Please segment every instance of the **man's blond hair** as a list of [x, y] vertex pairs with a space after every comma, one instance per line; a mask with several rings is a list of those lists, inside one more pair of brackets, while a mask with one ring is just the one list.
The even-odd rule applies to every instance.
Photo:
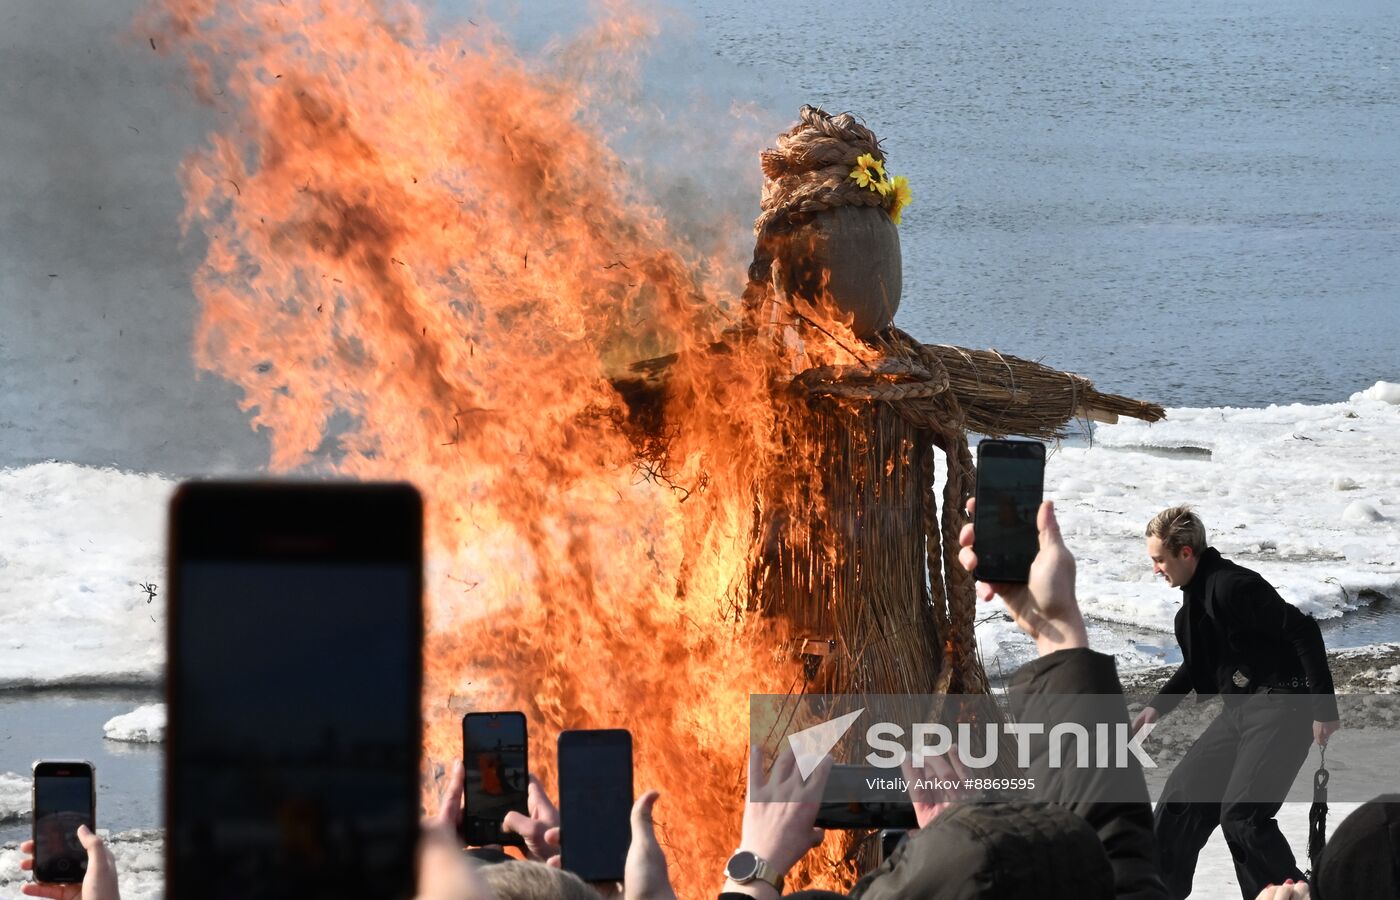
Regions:
[[513, 860], [508, 862], [482, 866], [479, 871], [495, 895], [500, 900], [598, 900], [598, 894], [577, 876], [572, 873], [537, 862]]
[[1162, 542], [1167, 552], [1174, 556], [1178, 554], [1182, 547], [1190, 547], [1197, 557], [1207, 548], [1205, 527], [1202, 521], [1189, 505], [1178, 505], [1163, 510], [1154, 516], [1147, 526], [1145, 536], [1159, 538]]

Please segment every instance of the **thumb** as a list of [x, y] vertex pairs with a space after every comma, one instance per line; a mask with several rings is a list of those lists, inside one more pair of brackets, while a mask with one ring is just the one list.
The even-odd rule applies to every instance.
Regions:
[[1037, 521], [1039, 536], [1040, 549], [1045, 550], [1053, 546], [1063, 546], [1063, 539], [1055, 512], [1053, 500], [1047, 500], [1042, 503], [1038, 512]]
[[649, 790], [640, 797], [634, 804], [631, 811], [631, 837], [634, 844], [657, 844], [654, 827], [653, 809], [659, 797], [659, 791]]

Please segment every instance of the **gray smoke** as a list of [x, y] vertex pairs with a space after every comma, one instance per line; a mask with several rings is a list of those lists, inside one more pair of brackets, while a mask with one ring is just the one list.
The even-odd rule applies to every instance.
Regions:
[[181, 241], [179, 162], [210, 128], [209, 114], [192, 99], [179, 65], [130, 34], [137, 0], [11, 0], [0, 15], [0, 353], [0, 466], [53, 459], [150, 471], [189, 473], [255, 469], [267, 459], [266, 440], [253, 433], [237, 406], [238, 391], [212, 377], [196, 378], [189, 348], [196, 307], [189, 280], [204, 251], [199, 241]]
[[[197, 103], [179, 60], [157, 53], [132, 24], [141, 0], [9, 0], [0, 14], [0, 467], [52, 459], [176, 474], [250, 472], [267, 461], [267, 440], [251, 430], [234, 386], [194, 371], [189, 348], [198, 305], [189, 283], [205, 251], [198, 233], [182, 238], [179, 163], [216, 124], [215, 113]], [[750, 244], [749, 225], [757, 211], [757, 150], [796, 112], [796, 99], [765, 96], [744, 73], [720, 63], [684, 15], [662, 12], [663, 32], [644, 64], [642, 80], [599, 111], [607, 124], [623, 124], [614, 148], [632, 160], [680, 234], [711, 250], [727, 241], [739, 257]], [[486, 14], [502, 21], [525, 53], [546, 57], [591, 20], [574, 0], [518, 5], [439, 3], [433, 14], [443, 23]], [[736, 146], [728, 112], [733, 101], [753, 102], [751, 146]]]

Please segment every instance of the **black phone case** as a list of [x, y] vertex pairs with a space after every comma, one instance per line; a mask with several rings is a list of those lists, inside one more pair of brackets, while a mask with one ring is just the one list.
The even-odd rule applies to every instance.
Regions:
[[[525, 846], [523, 838], [516, 834], [497, 829], [498, 833], [488, 834], [474, 827], [474, 823], [469, 817], [471, 807], [468, 782], [463, 791], [463, 809], [459, 833], [466, 845], [478, 847], [490, 845], [514, 846], [521, 848]], [[522, 730], [525, 737], [525, 771], [529, 773], [528, 725], [523, 714], [515, 711], [497, 713], [497, 715], [519, 716], [523, 724]], [[469, 713], [463, 718], [463, 762], [466, 767], [469, 749], [466, 740], [466, 718], [475, 715], [492, 715], [488, 713], [479, 714]], [[528, 809], [528, 785], [525, 793], [526, 801], [520, 805]]]
[[[978, 444], [977, 478], [976, 495], [981, 498], [983, 494], [984, 451], [989, 450], [996, 452], [1005, 449], [1028, 454], [1019, 458], [1034, 458], [1041, 466], [1041, 483], [1040, 500], [1044, 495], [1044, 445], [1034, 441], [1000, 440], [984, 440]], [[979, 581], [1015, 584], [1025, 584], [1029, 577], [1029, 562], [1025, 568], [1009, 569], [987, 565], [979, 552], [978, 566], [975, 576]], [[975, 532], [985, 534], [987, 529], [983, 527], [984, 517], [990, 515], [990, 510], [979, 498], [974, 518]], [[1008, 454], [997, 457], [1001, 459], [1018, 458]], [[989, 460], [993, 454], [988, 454]]]
[[[34, 865], [33, 869], [35, 880], [53, 884], [82, 884], [86, 873], [86, 860], [70, 873], [42, 872], [50, 867], [47, 860], [41, 859], [38, 854], [40, 845], [39, 836], [39, 809], [37, 780], [40, 774], [40, 766], [54, 763], [39, 763], [35, 768], [31, 795], [32, 815], [32, 828], [31, 835], [35, 848]], [[95, 767], [87, 761], [75, 761], [63, 764], [75, 767], [81, 766], [86, 768], [89, 785], [89, 801], [87, 823], [92, 830], [96, 831], [96, 788]], [[46, 876], [40, 879], [41, 872]]]
[[607, 729], [605, 730], [562, 732], [559, 739], [561, 791], [561, 861], [562, 867], [577, 874], [586, 881], [596, 883], [622, 881], [627, 847], [623, 846], [616, 871], [579, 871], [571, 866], [568, 849], [567, 812], [562, 783], [566, 775], [562, 758], [567, 755], [570, 742], [581, 744], [592, 741], [599, 744], [618, 740], [624, 735], [629, 762], [629, 774], [627, 789], [630, 806], [636, 795], [631, 775], [632, 747], [630, 732], [623, 729]]

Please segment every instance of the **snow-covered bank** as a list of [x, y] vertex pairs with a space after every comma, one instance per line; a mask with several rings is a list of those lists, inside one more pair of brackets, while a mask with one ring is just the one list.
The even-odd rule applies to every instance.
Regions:
[[104, 724], [104, 735], [108, 740], [141, 743], [159, 743], [164, 741], [166, 725], [166, 706], [162, 703], [143, 705], [129, 713], [114, 717]]
[[[1152, 514], [1171, 503], [1191, 502], [1198, 508], [1221, 552], [1262, 572], [1291, 603], [1322, 619], [1386, 596], [1400, 600], [1400, 442], [1400, 385], [1381, 383], [1340, 403], [1245, 409], [1174, 409], [1156, 426], [1130, 421], [1098, 428], [1091, 447], [1062, 447], [1051, 455], [1047, 470], [1047, 494], [1056, 500], [1067, 537], [1079, 560], [1080, 596], [1097, 646], [1117, 653], [1124, 668], [1160, 662], [1173, 641], [1169, 633], [1180, 594], [1152, 578], [1140, 532]], [[173, 480], [56, 462], [0, 471], [0, 686], [154, 682], [162, 672], [164, 520]], [[977, 634], [989, 670], [1010, 673], [1030, 650], [1029, 643], [989, 605]]]
[[26, 819], [32, 814], [31, 791], [31, 778], [11, 772], [0, 773], [0, 825]]
[[[1194, 505], [1206, 524], [1211, 542], [1225, 555], [1262, 573], [1290, 603], [1322, 620], [1385, 597], [1400, 599], [1400, 409], [1400, 386], [1382, 382], [1340, 404], [1272, 406], [1265, 409], [1171, 409], [1166, 420], [1152, 425], [1132, 420], [1096, 429], [1091, 447], [1063, 447], [1052, 454], [1046, 467], [1047, 496], [1055, 500], [1066, 539], [1079, 560], [1079, 597], [1087, 615], [1122, 627], [1093, 627], [1096, 645], [1120, 654], [1120, 665], [1145, 664], [1163, 658], [1157, 643], [1175, 644], [1170, 632], [1181, 594], [1153, 577], [1141, 534], [1152, 514], [1169, 505], [1185, 502]], [[1012, 671], [1030, 649], [1011, 624], [998, 617], [979, 628], [979, 643], [989, 668]], [[1139, 629], [1147, 640], [1122, 635]]]
[[[53, 462], [0, 471], [0, 687], [34, 684], [151, 683], [162, 671], [164, 616], [164, 535], [166, 507], [175, 482], [160, 477]], [[156, 597], [151, 600], [143, 584], [154, 586]]]

